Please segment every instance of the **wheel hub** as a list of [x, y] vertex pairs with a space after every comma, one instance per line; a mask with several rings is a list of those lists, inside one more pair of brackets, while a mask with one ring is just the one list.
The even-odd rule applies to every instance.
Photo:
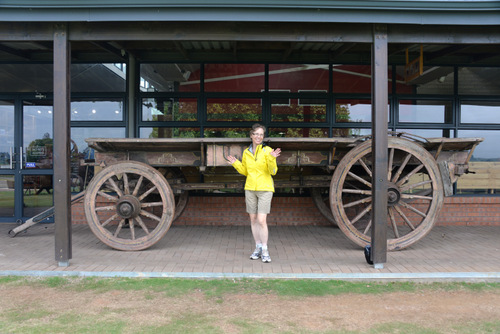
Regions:
[[141, 205], [139, 201], [135, 196], [130, 195], [126, 195], [122, 197], [121, 197], [118, 202], [117, 201], [116, 208], [117, 214], [121, 216], [123, 218], [128, 219], [137, 217], [139, 214], [141, 209]]
[[393, 206], [397, 204], [401, 198], [401, 194], [398, 187], [394, 184], [390, 183], [388, 189], [388, 204], [389, 206]]

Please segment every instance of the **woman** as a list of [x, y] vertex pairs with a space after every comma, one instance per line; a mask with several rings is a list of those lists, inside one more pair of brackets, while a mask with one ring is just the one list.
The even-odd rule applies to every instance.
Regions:
[[261, 258], [263, 263], [267, 263], [271, 262], [267, 243], [268, 237], [267, 216], [270, 212], [271, 202], [274, 191], [274, 183], [272, 177], [277, 171], [277, 167], [276, 158], [280, 155], [281, 149], [278, 148], [274, 150], [263, 143], [266, 127], [260, 124], [254, 124], [250, 132], [251, 144], [243, 153], [242, 161], [237, 160], [234, 156], [228, 156], [228, 160], [239, 173], [247, 177], [245, 185], [245, 193], [246, 209], [250, 217], [252, 234], [256, 244], [255, 251], [251, 254], [250, 259], [255, 260]]

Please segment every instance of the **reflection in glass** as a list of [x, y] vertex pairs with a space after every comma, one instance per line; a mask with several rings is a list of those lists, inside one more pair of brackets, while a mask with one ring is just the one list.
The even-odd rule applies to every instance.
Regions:
[[120, 63], [91, 63], [89, 64], [71, 64], [71, 91], [74, 92], [126, 92], [126, 64]]
[[269, 64], [269, 90], [287, 90], [293, 92], [297, 92], [300, 90], [322, 90], [327, 91], [329, 86], [329, 66], [325, 64]]
[[365, 136], [369, 136], [371, 133], [371, 129], [367, 128], [333, 128], [332, 131], [332, 137], [352, 137]]
[[417, 100], [411, 101], [400, 101], [399, 108], [399, 122], [425, 123], [451, 123], [452, 107], [452, 102], [450, 101]]
[[10, 175], [0, 175], [0, 217], [10, 217], [14, 216], [14, 176]]
[[94, 167], [85, 164], [88, 163], [94, 162], [94, 150], [87, 145], [86, 138], [125, 138], [125, 128], [117, 127], [112, 128], [71, 127], [71, 192], [77, 192], [81, 191], [87, 186], [94, 174]]
[[409, 134], [425, 138], [442, 138], [440, 137], [453, 138], [454, 136], [454, 130], [438, 129], [397, 129], [396, 132], [400, 132]]
[[249, 138], [249, 134], [250, 128], [246, 128], [234, 127], [232, 128], [205, 128], [204, 135], [205, 137], [214, 138]]
[[492, 101], [490, 102], [466, 102], [461, 104], [461, 109], [460, 113], [461, 117], [461, 123], [469, 123], [500, 124], [500, 102], [496, 101]]
[[458, 69], [458, 93], [462, 95], [492, 95], [496, 96], [500, 95], [500, 85], [498, 85], [498, 79], [500, 76], [500, 67], [462, 67]]
[[500, 131], [476, 130], [460, 130], [458, 134], [460, 138], [469, 137], [481, 137], [485, 140], [476, 147], [469, 163], [469, 168], [473, 173], [466, 174], [460, 177], [457, 182], [457, 193], [460, 194], [486, 193], [491, 194], [500, 194], [500, 152], [498, 149], [498, 144], [500, 141]]
[[23, 215], [26, 216], [31, 217], [48, 209], [53, 206], [53, 190], [52, 175], [25, 175], [23, 178]]
[[169, 63], [171, 64], [164, 63], [162, 64], [141, 64], [140, 69], [140, 76], [141, 78], [140, 89], [144, 92], [200, 92], [200, 64]]
[[[371, 117], [372, 109], [371, 100], [349, 99], [336, 99], [336, 122], [344, 123], [345, 122], [371, 122]], [[388, 117], [387, 115], [389, 121], [390, 105], [388, 105], [387, 109]]]
[[265, 73], [265, 68], [264, 64], [205, 64], [205, 74], [204, 87], [206, 92], [261, 92], [265, 87], [264, 83]]
[[269, 137], [307, 137], [324, 138], [328, 138], [329, 132], [327, 128], [273, 128], [268, 129]]
[[120, 99], [112, 100], [107, 98], [102, 100], [94, 99], [75, 101], [71, 102], [71, 121], [123, 121], [123, 101]]
[[53, 121], [52, 106], [42, 105], [33, 105], [28, 101], [24, 101], [25, 104], [23, 108], [23, 150], [24, 154], [23, 161], [23, 168], [52, 168], [53, 150]]
[[0, 101], [0, 169], [9, 169], [13, 168], [11, 161], [12, 154], [15, 152], [14, 141], [14, 105], [12, 101]]
[[210, 121], [260, 121], [262, 114], [262, 107], [260, 99], [244, 98], [233, 99], [231, 98], [209, 98], [207, 101], [207, 119]]
[[281, 122], [326, 122], [326, 99], [290, 99], [290, 104], [288, 105], [282, 104], [283, 100], [284, 99], [279, 98], [275, 99], [271, 99], [271, 117], [272, 121]]
[[145, 98], [142, 102], [142, 121], [196, 121], [197, 117], [197, 98]]
[[200, 138], [200, 128], [176, 127], [141, 127], [140, 129], [139, 138]]
[[448, 94], [453, 94], [454, 90], [454, 67], [432, 66], [424, 66], [423, 70], [423, 74], [412, 80], [405, 82], [405, 66], [396, 66], [398, 84], [395, 91], [399, 94], [439, 94], [443, 95]]
[[371, 65], [342, 65], [333, 65], [333, 92], [340, 93], [371, 93]]

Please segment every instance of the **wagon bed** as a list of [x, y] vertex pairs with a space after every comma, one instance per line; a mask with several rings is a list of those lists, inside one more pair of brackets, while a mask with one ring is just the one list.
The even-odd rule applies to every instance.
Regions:
[[[227, 156], [232, 155], [241, 158], [243, 150], [252, 142], [247, 138], [200, 138], [130, 139], [88, 138], [86, 143], [95, 150], [95, 163], [103, 168], [90, 183], [85, 196], [85, 211], [90, 227], [99, 239], [111, 247], [123, 250], [138, 250], [148, 248], [158, 241], [168, 230], [171, 224], [181, 213], [187, 202], [189, 190], [212, 189], [243, 189], [244, 177], [237, 174], [227, 161]], [[275, 188], [307, 188], [321, 213], [354, 242], [362, 246], [369, 244], [371, 236], [371, 180], [372, 174], [371, 157], [372, 141], [370, 137], [338, 137], [334, 138], [266, 138], [265, 143], [274, 148], [281, 148], [282, 152], [277, 161], [279, 168], [275, 181]], [[444, 196], [451, 194], [452, 186], [459, 176], [468, 172], [468, 164], [475, 147], [484, 139], [480, 138], [423, 138], [401, 133], [391, 133], [388, 139], [388, 215], [391, 234], [388, 238], [388, 250], [395, 250], [407, 247], [420, 239], [430, 231], [442, 206]]]

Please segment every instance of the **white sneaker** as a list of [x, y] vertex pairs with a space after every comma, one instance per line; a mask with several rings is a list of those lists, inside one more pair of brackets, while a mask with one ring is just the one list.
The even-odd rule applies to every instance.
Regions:
[[259, 259], [260, 257], [261, 259], [262, 252], [262, 248], [260, 247], [256, 247], [256, 248], [252, 254], [251, 253], [250, 259], [255, 260]]
[[268, 250], [263, 250], [261, 256], [263, 264], [264, 263], [269, 263], [271, 262], [271, 258]]

